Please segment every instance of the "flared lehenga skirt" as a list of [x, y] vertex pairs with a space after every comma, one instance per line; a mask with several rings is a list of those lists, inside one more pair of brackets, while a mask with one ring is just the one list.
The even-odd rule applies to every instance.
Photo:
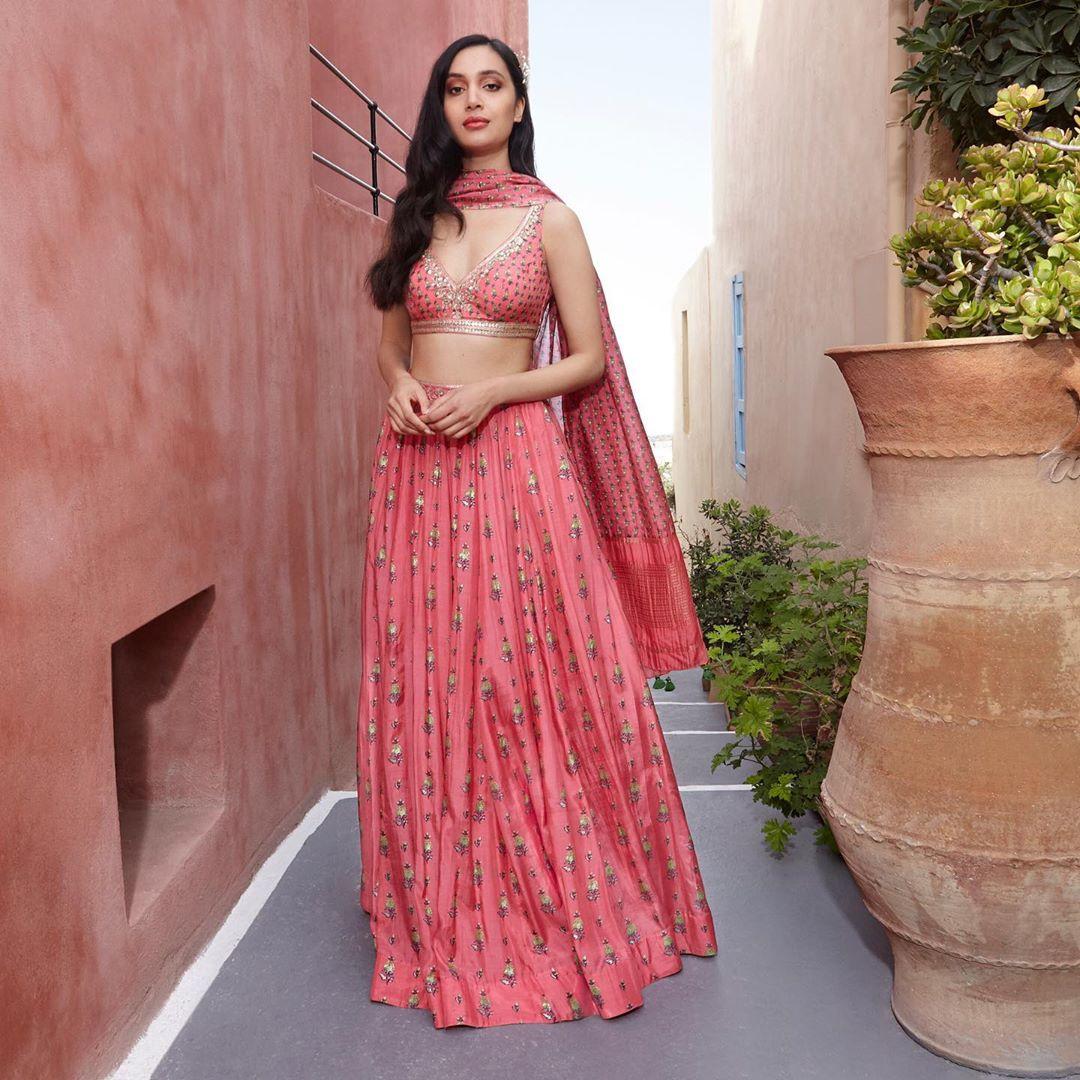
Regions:
[[[592, 1014], [610, 1018], [642, 1005], [642, 987], [682, 968], [681, 954], [716, 955], [716, 935], [684, 809], [646, 676], [552, 405], [540, 400], [499, 405], [466, 437], [397, 434], [384, 416], [372, 466], [363, 588], [357, 779], [362, 868], [359, 900], [369, 919], [376, 954], [369, 995], [373, 1001], [431, 1010], [436, 1028], [569, 1020]], [[422, 383], [431, 401], [451, 388], [448, 384]]]

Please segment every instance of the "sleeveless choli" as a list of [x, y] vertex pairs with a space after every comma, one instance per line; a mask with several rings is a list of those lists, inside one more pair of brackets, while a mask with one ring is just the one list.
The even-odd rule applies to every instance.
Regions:
[[533, 337], [538, 330], [542, 314], [552, 293], [542, 243], [543, 203], [531, 203], [510, 235], [482, 259], [459, 282], [453, 279], [429, 248], [411, 267], [405, 302], [414, 334], [441, 332], [475, 333], [490, 336]]
[[[502, 403], [465, 437], [396, 433], [384, 414], [371, 467], [361, 607], [360, 688], [357, 723], [357, 783], [361, 857], [360, 905], [367, 914], [374, 951], [370, 1000], [431, 1011], [435, 1028], [547, 1022], [615, 1016], [642, 1005], [642, 987], [682, 969], [681, 954], [716, 955], [716, 934], [682, 801], [646, 673], [560, 424], [548, 400]], [[476, 324], [463, 333], [534, 321], [549, 283], [539, 244], [539, 209], [534, 205], [514, 233], [450, 290], [446, 273], [430, 258], [418, 262], [409, 313], [421, 323]], [[455, 386], [420, 381], [432, 402]]]

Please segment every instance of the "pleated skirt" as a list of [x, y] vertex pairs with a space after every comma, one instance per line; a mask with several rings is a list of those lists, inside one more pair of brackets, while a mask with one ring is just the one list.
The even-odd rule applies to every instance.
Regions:
[[[384, 416], [372, 463], [362, 601], [357, 780], [361, 856], [360, 905], [367, 914], [376, 954], [369, 992], [373, 1001], [431, 1011], [435, 1027], [482, 1026], [617, 1016], [642, 1005], [642, 987], [682, 968], [681, 954], [716, 955], [716, 934], [691, 836], [650, 688], [555, 414], [547, 400], [502, 404], [466, 437], [397, 434]], [[449, 384], [423, 383], [431, 401], [453, 388]]]

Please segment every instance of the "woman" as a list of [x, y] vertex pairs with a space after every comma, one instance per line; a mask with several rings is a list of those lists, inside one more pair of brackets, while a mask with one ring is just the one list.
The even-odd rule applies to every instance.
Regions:
[[384, 318], [377, 362], [390, 394], [372, 465], [362, 611], [362, 678], [358, 722], [358, 793], [362, 864], [360, 895], [377, 951], [370, 998], [388, 1004], [429, 1009], [438, 1028], [612, 1017], [642, 1005], [642, 987], [682, 968], [681, 954], [715, 955], [716, 937], [682, 804], [647, 681], [648, 674], [703, 662], [706, 656], [673, 526], [578, 218], [533, 173], [531, 122], [522, 71], [514, 52], [500, 40], [472, 34], [451, 44], [434, 64], [383, 256], [369, 270], [368, 287]]

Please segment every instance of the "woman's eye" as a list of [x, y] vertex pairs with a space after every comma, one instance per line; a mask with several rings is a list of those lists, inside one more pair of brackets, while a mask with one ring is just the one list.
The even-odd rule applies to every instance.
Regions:
[[[501, 84], [495, 83], [484, 84], [484, 87], [497, 91], [501, 88]], [[457, 85], [447, 88], [447, 94], [454, 94], [455, 91], [464, 89], [464, 87]]]

